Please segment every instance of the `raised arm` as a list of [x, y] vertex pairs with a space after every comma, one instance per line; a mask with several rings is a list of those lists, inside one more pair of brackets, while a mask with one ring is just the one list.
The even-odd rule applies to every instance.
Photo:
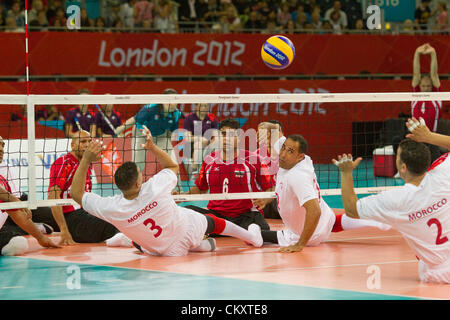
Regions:
[[117, 136], [121, 133], [127, 128], [133, 126], [136, 122], [135, 118], [134, 117], [130, 117], [132, 118], [127, 119], [124, 124], [121, 125], [117, 127], [114, 131], [114, 132], [116, 135]]
[[434, 48], [429, 45], [427, 47], [426, 53], [430, 54], [431, 58], [430, 67], [430, 76], [434, 87], [439, 88], [440, 86], [440, 82], [438, 72], [438, 65], [436, 52]]
[[424, 51], [425, 45], [419, 46], [416, 50], [414, 54], [413, 65], [413, 70], [412, 87], [417, 87], [415, 86], [419, 85], [421, 77], [420, 68], [420, 56]]
[[[429, 129], [426, 125], [424, 125], [416, 119], [412, 118], [407, 120], [409, 121], [405, 123], [411, 133], [406, 135], [405, 137], [419, 142], [423, 142], [431, 144], [448, 149], [450, 150], [450, 136], [448, 136], [432, 132]], [[424, 123], [423, 118], [419, 118], [423, 121]]]
[[352, 218], [359, 218], [356, 204], [358, 199], [354, 190], [353, 179], [352, 171], [359, 165], [363, 158], [358, 158], [354, 161], [352, 160], [352, 156], [350, 153], [349, 155], [343, 154], [342, 156], [338, 156], [338, 160], [333, 159], [332, 161], [339, 169], [341, 173], [341, 185], [342, 199], [346, 215]]
[[142, 130], [143, 134], [146, 138], [146, 143], [141, 146], [152, 152], [163, 169], [168, 169], [172, 170], [175, 174], [179, 174], [178, 173], [179, 168], [177, 163], [173, 160], [169, 154], [158, 147], [153, 141], [152, 136], [149, 129], [148, 128], [144, 126], [144, 129]]

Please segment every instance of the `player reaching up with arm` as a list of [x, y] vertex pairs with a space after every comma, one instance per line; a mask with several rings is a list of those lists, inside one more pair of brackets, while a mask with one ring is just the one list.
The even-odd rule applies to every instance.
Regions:
[[429, 131], [429, 129], [425, 124], [422, 117], [419, 122], [415, 117], [411, 118], [406, 123], [407, 128], [409, 129], [411, 133], [406, 135], [406, 137], [419, 142], [422, 142], [442, 147], [450, 150], [450, 136], [448, 136]]
[[450, 219], [448, 219], [450, 215], [450, 159], [448, 153], [444, 155], [429, 168], [431, 161], [430, 151], [424, 144], [406, 138], [399, 145], [396, 157], [396, 166], [401, 178], [406, 182], [404, 186], [383, 192], [379, 194], [357, 199], [354, 189], [352, 171], [360, 164], [361, 158], [353, 160], [351, 155], [347, 154], [340, 155], [337, 160], [333, 159], [333, 163], [338, 166], [341, 173], [342, 200], [347, 214], [356, 219], [371, 219], [391, 225], [401, 233], [419, 260], [419, 278], [423, 281], [427, 282], [450, 283]]
[[147, 254], [167, 256], [180, 256], [187, 255], [189, 251], [215, 251], [215, 240], [211, 238], [203, 239], [205, 234], [213, 233], [237, 237], [257, 247], [262, 246], [262, 239], [259, 226], [253, 224], [246, 230], [232, 223], [211, 215], [203, 215], [192, 210], [177, 206], [171, 194], [177, 183], [178, 166], [169, 155], [154, 144], [149, 130], [145, 126], [142, 133], [147, 142], [142, 146], [152, 152], [156, 157], [163, 169], [147, 181], [143, 182], [142, 173], [135, 162], [127, 162], [118, 168], [114, 175], [115, 183], [122, 193], [112, 197], [103, 197], [83, 190], [83, 179], [91, 162], [97, 160], [102, 150], [102, 145], [97, 141], [91, 142], [83, 157], [73, 180], [71, 190], [71, 196], [91, 214], [113, 224], [122, 232], [112, 238], [109, 245], [116, 246], [127, 244], [132, 240], [135, 247]]

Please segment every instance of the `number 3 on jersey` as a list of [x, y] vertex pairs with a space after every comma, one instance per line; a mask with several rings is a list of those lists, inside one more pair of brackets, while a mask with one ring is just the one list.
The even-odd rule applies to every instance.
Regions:
[[143, 224], [148, 227], [150, 225], [149, 229], [152, 231], [155, 230], [157, 230], [155, 234], [154, 232], [153, 236], [156, 238], [160, 236], [162, 232], [162, 228], [159, 226], [157, 226], [154, 220], [149, 218], [144, 221]]

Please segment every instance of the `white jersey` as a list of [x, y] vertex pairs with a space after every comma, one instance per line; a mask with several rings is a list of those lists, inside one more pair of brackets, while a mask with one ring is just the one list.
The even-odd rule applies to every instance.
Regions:
[[[280, 168], [277, 176], [275, 192], [277, 197], [278, 209], [284, 224], [293, 232], [298, 235], [302, 234], [306, 215], [306, 210], [303, 206], [306, 202], [314, 199], [318, 199], [321, 212], [320, 220], [310, 241], [317, 238], [322, 235], [329, 235], [334, 224], [335, 220], [335, 214], [325, 201], [320, 197], [320, 190], [312, 161], [310, 157], [306, 155], [304, 159], [288, 170]], [[275, 145], [276, 150], [278, 153], [286, 138], [282, 137]], [[323, 242], [325, 237], [320, 237]]]
[[407, 184], [400, 188], [391, 190], [375, 195], [363, 198], [357, 201], [357, 210], [360, 218], [374, 220], [391, 225], [401, 233], [418, 258], [430, 266], [434, 266], [449, 262], [450, 256], [450, 157], [448, 152], [435, 162], [418, 186]]
[[[164, 169], [143, 184], [138, 197], [132, 200], [125, 199], [122, 194], [111, 197], [104, 197], [91, 193], [84, 193], [82, 200], [83, 209], [89, 213], [112, 224], [129, 238], [151, 253], [159, 255], [182, 255], [187, 253], [188, 249], [198, 246], [206, 231], [207, 225], [206, 217], [195, 211], [178, 206], [173, 199], [171, 192], [177, 183], [177, 177], [171, 169]], [[181, 244], [187, 249], [181, 252], [173, 248]]]

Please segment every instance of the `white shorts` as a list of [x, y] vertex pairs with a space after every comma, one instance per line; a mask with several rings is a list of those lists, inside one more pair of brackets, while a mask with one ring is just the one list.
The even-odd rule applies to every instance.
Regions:
[[439, 283], [445, 283], [450, 284], [450, 259], [440, 265], [430, 266], [420, 260], [418, 265], [419, 269], [419, 277], [422, 282]]
[[[329, 237], [333, 228], [335, 221], [335, 215], [331, 215], [327, 222], [317, 226], [317, 227], [307, 244], [307, 246], [317, 246], [322, 243], [326, 241]], [[296, 234], [296, 233], [289, 229], [285, 229], [283, 230], [277, 231], [278, 244], [283, 247], [294, 245], [299, 241], [300, 235]]]
[[186, 256], [190, 250], [197, 248], [200, 244], [206, 232], [207, 226], [207, 221], [206, 217], [202, 214], [187, 208], [181, 208], [186, 219], [185, 227], [185, 233], [182, 238], [172, 244], [166, 251], [160, 255], [165, 256]]

